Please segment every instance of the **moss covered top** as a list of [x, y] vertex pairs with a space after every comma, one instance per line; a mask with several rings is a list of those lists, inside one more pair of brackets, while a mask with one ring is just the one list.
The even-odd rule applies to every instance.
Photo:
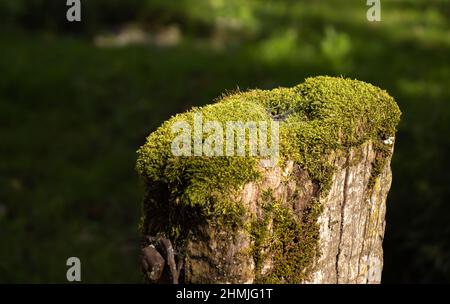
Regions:
[[393, 98], [385, 91], [370, 84], [355, 80], [322, 76], [306, 79], [304, 83], [291, 88], [279, 88], [271, 90], [255, 90], [223, 96], [216, 103], [202, 107], [172, 117], [148, 137], [146, 142], [138, 151], [137, 169], [147, 182], [161, 182], [168, 185], [179, 202], [193, 206], [213, 207], [214, 197], [237, 188], [248, 182], [256, 180], [259, 176], [258, 163], [258, 156], [246, 157], [234, 156], [230, 157], [184, 156], [180, 157], [172, 155], [171, 144], [176, 135], [172, 133], [171, 127], [177, 121], [187, 121], [192, 127], [194, 113], [202, 113], [203, 121], [215, 120], [224, 123], [228, 121], [265, 121], [278, 120], [280, 124], [279, 134], [280, 140], [280, 161], [290, 158], [304, 168], [319, 185], [325, 189], [331, 178], [333, 168], [327, 161], [327, 157], [331, 151], [356, 146], [370, 139], [380, 142], [394, 136], [401, 113]]
[[[243, 203], [228, 201], [237, 196], [227, 195], [249, 182], [257, 181], [261, 173], [259, 162], [265, 156], [248, 156], [249, 129], [245, 156], [176, 156], [171, 152], [172, 144], [177, 134], [172, 133], [173, 126], [181, 121], [194, 133], [196, 118], [201, 112], [203, 122], [216, 121], [224, 125], [228, 122], [264, 122], [268, 125], [275, 121], [279, 122], [279, 156], [277, 160], [281, 167], [286, 160], [292, 160], [306, 171], [315, 184], [320, 188], [319, 197], [328, 192], [335, 169], [330, 157], [333, 152], [344, 152], [369, 140], [373, 141], [377, 157], [372, 169], [373, 181], [379, 173], [392, 149], [383, 142], [394, 136], [401, 113], [393, 98], [384, 91], [372, 85], [356, 80], [328, 77], [307, 78], [304, 83], [291, 88], [279, 88], [272, 90], [255, 90], [223, 96], [215, 103], [174, 116], [149, 136], [146, 143], [138, 151], [137, 169], [147, 182], [148, 192], [144, 204], [144, 215], [142, 225], [144, 234], [164, 233], [177, 244], [182, 244], [191, 229], [201, 220], [207, 220], [211, 226], [222, 223], [231, 224], [232, 231], [237, 231], [245, 222]], [[319, 236], [317, 220], [321, 210], [318, 198], [304, 211], [301, 219], [295, 217], [290, 209], [268, 194], [262, 196], [263, 217], [250, 215], [249, 232], [253, 241], [251, 252], [255, 261], [257, 282], [282, 283], [294, 283], [301, 282], [310, 274], [312, 262], [319, 253], [317, 249]], [[267, 248], [271, 250], [273, 266], [269, 273], [262, 275], [261, 270]], [[191, 136], [188, 147], [192, 149], [196, 142]], [[268, 223], [272, 220], [272, 236], [269, 232]], [[226, 136], [224, 132], [219, 134], [222, 139]], [[202, 134], [203, 143], [207, 134]], [[256, 125], [257, 130], [264, 126]]]

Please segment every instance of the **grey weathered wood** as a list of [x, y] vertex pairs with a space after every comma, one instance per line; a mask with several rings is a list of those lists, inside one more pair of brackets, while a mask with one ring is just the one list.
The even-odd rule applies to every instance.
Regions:
[[[390, 157], [387, 161], [382, 173], [376, 177], [373, 188], [368, 187], [373, 163], [376, 156], [371, 141], [358, 148], [353, 148], [347, 156], [336, 156], [334, 161], [338, 169], [334, 177], [332, 187], [327, 197], [322, 200], [324, 208], [323, 212], [319, 218], [320, 228], [320, 243], [321, 255], [317, 262], [317, 268], [309, 282], [314, 283], [380, 283], [383, 264], [383, 251], [382, 244], [385, 227], [386, 201], [391, 182]], [[360, 158], [355, 163], [355, 154]]]

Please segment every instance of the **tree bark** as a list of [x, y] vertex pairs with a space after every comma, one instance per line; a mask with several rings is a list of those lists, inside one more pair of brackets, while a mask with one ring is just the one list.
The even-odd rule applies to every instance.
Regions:
[[[383, 264], [383, 241], [385, 226], [386, 200], [391, 183], [390, 165], [397, 127], [401, 113], [394, 99], [384, 90], [356, 80], [321, 76], [310, 78], [292, 88], [278, 88], [270, 91], [256, 90], [225, 96], [216, 103], [173, 117], [148, 137], [147, 142], [138, 152], [137, 168], [147, 185], [141, 229], [144, 235], [143, 250], [143, 266], [147, 281], [157, 283], [380, 283]], [[226, 122], [254, 123], [259, 120], [259, 137], [271, 124], [271, 146], [276, 160], [268, 166], [263, 155], [256, 157], [190, 154], [181, 157], [172, 151], [174, 142], [172, 125], [182, 122], [186, 129], [193, 125], [195, 134], [196, 118], [199, 112], [220, 125]], [[199, 136], [192, 142], [190, 130], [184, 148], [201, 147], [203, 141], [210, 143], [212, 139]], [[224, 140], [224, 134], [222, 130], [214, 137], [214, 141]], [[259, 140], [267, 143], [269, 137], [262, 136]], [[218, 151], [223, 153], [223, 146], [218, 145]]]
[[[316, 221], [319, 233], [316, 254], [312, 255], [313, 260], [307, 268], [296, 270], [302, 273], [302, 283], [380, 283], [383, 264], [383, 253], [382, 244], [385, 226], [386, 200], [391, 183], [390, 156], [386, 158], [379, 174], [374, 171], [378, 155], [372, 142], [368, 141], [359, 147], [352, 148], [345, 152], [336, 152], [331, 155], [331, 161], [336, 168], [329, 192], [323, 196], [306, 172], [291, 161], [285, 162], [285, 167], [261, 168], [264, 177], [259, 183], [247, 183], [237, 196], [230, 199], [242, 201], [245, 208], [245, 213], [243, 226], [232, 231], [228, 228], [207, 221], [197, 227], [195, 234], [191, 234], [183, 245], [175, 250], [175, 258], [168, 256], [167, 251], [160, 249], [162, 256], [166, 259], [165, 274], [155, 280], [152, 267], [161, 267], [160, 262], [152, 265], [148, 261], [145, 272], [153, 275], [151, 282], [168, 283], [179, 282], [170, 278], [177, 278], [181, 272], [180, 281], [184, 283], [258, 283], [258, 278], [272, 271], [276, 257], [271, 251], [271, 245], [256, 248], [259, 252], [255, 253], [255, 238], [246, 226], [251, 224], [251, 219], [262, 219], [264, 211], [263, 200], [264, 193], [270, 192], [274, 199], [290, 210], [296, 220], [300, 222], [304, 219], [306, 209], [317, 200], [322, 210]], [[268, 235], [274, 237], [274, 217], [265, 223], [263, 228]], [[143, 250], [148, 251], [149, 246], [156, 247], [148, 242], [144, 242]], [[276, 282], [291, 283], [288, 277]], [[259, 268], [256, 264], [255, 256], [259, 256]], [[176, 258], [179, 270], [174, 268]]]
[[[372, 169], [377, 156], [371, 143], [367, 143], [358, 148], [351, 150], [346, 157], [338, 157], [334, 160], [338, 168], [334, 177], [331, 189], [327, 197], [323, 201], [324, 209], [318, 220], [320, 224], [320, 245], [321, 255], [317, 262], [317, 267], [309, 282], [314, 283], [380, 283], [383, 264], [383, 250], [382, 245], [385, 228], [386, 200], [391, 184], [390, 158], [388, 158], [380, 175], [372, 176]], [[373, 185], [369, 185], [372, 180]]]

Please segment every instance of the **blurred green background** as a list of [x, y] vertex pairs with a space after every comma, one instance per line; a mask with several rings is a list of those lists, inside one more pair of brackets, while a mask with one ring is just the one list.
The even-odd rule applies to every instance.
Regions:
[[65, 282], [66, 259], [71, 256], [81, 257], [83, 282], [140, 282], [138, 225], [143, 188], [134, 169], [137, 148], [144, 143], [145, 137], [172, 114], [209, 102], [227, 90], [298, 85], [306, 77], [326, 74], [360, 79], [384, 88], [395, 97], [403, 112], [392, 166], [394, 179], [388, 202], [383, 282], [450, 282], [450, 135], [450, 59], [450, 0], [400, 0], [382, 1], [382, 22], [368, 22], [366, 1], [345, 0], [273, 1], [249, 0], [88, 0], [82, 1], [82, 22], [69, 23], [66, 19], [66, 1], [20, 0], [1, 0], [0, 9], [0, 282]]

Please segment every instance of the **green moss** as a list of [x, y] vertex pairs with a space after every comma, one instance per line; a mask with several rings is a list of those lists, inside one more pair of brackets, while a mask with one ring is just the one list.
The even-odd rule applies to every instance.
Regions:
[[253, 103], [241, 100], [235, 95], [227, 98], [221, 102], [200, 108], [195, 108], [189, 112], [177, 115], [168, 120], [157, 130], [147, 138], [147, 143], [138, 150], [137, 171], [149, 182], [162, 182], [169, 185], [174, 195], [179, 198], [182, 203], [193, 206], [197, 205], [206, 206], [210, 198], [240, 184], [257, 179], [259, 174], [256, 168], [257, 161], [256, 157], [211, 157], [203, 156], [193, 157], [185, 156], [179, 157], [171, 154], [171, 143], [175, 136], [171, 131], [171, 126], [175, 123], [181, 121], [187, 121], [193, 130], [193, 123], [194, 113], [201, 113], [204, 121], [218, 121], [224, 124], [228, 121], [267, 121], [271, 119], [264, 108]]
[[392, 151], [390, 146], [383, 143], [379, 141], [375, 141], [374, 144], [374, 149], [376, 153], [375, 160], [372, 165], [371, 175], [368, 184], [368, 188], [372, 189], [374, 185], [376, 180], [380, 175], [382, 173], [387, 161], [388, 157], [391, 155]]
[[[186, 156], [180, 157], [172, 155], [171, 148], [172, 139], [177, 135], [172, 133], [171, 126], [175, 123], [181, 121], [187, 121], [193, 131], [194, 125], [194, 113], [201, 113], [204, 121], [218, 121], [224, 124], [228, 121], [270, 121], [270, 116], [262, 105], [258, 105], [249, 101], [241, 100], [237, 94], [227, 97], [218, 103], [199, 108], [195, 108], [188, 112], [174, 116], [148, 137], [146, 144], [138, 150], [137, 170], [143, 176], [146, 183], [148, 192], [144, 202], [143, 232], [150, 234], [163, 231], [170, 237], [177, 239], [180, 235], [180, 231], [187, 233], [186, 228], [195, 226], [195, 218], [208, 217], [214, 217], [219, 222], [238, 224], [243, 212], [240, 205], [225, 199], [227, 194], [236, 190], [242, 185], [248, 182], [258, 180], [260, 173], [257, 168], [257, 157], [210, 157], [204, 156], [192, 157]], [[147, 215], [152, 215], [152, 222], [148, 221]], [[162, 223], [156, 226], [154, 223]]]
[[[319, 255], [318, 246], [319, 227], [317, 223], [317, 218], [321, 212], [321, 205], [316, 201], [303, 211], [301, 218], [293, 214], [292, 210], [289, 206], [290, 202], [283, 203], [275, 200], [270, 190], [262, 194], [260, 205], [264, 209], [261, 219], [255, 219], [252, 223], [250, 233], [253, 239], [253, 243], [252, 252], [255, 263], [256, 275], [256, 279], [255, 283], [267, 283], [271, 284], [288, 283], [300, 283], [309, 276], [314, 259]], [[273, 263], [269, 270], [263, 271], [264, 262], [269, 260]], [[295, 199], [294, 195], [291, 199]]]
[[261, 273], [263, 260], [267, 257], [263, 254], [269, 249], [268, 240], [271, 236], [270, 236], [268, 227], [270, 223], [273, 219], [272, 211], [275, 205], [272, 196], [271, 192], [264, 192], [262, 196], [262, 202], [260, 202], [262, 209], [263, 207], [264, 212], [261, 219], [253, 219], [251, 222], [250, 229], [249, 231], [252, 238], [253, 244], [251, 251], [255, 264], [256, 273], [258, 274]]
[[[172, 117], [148, 137], [146, 143], [138, 151], [137, 170], [146, 182], [148, 191], [144, 204], [143, 233], [152, 233], [164, 231], [169, 237], [182, 239], [199, 219], [214, 219], [211, 223], [226, 223], [238, 226], [244, 212], [239, 202], [230, 202], [229, 198], [245, 184], [259, 179], [258, 157], [199, 157], [176, 157], [171, 154], [171, 142], [175, 136], [171, 131], [171, 126], [177, 121], [187, 121], [192, 127], [194, 113], [202, 113], [204, 122], [214, 120], [224, 123], [228, 121], [265, 121], [269, 123], [274, 120], [280, 121], [280, 162], [292, 160], [307, 172], [319, 189], [320, 195], [325, 195], [329, 189], [335, 168], [329, 159], [332, 152], [342, 153], [369, 140], [373, 141], [377, 150], [377, 161], [374, 165], [373, 176], [378, 176], [385, 160], [391, 151], [382, 145], [382, 141], [394, 135], [401, 113], [393, 98], [386, 92], [372, 85], [356, 80], [328, 77], [307, 78], [304, 83], [292, 88], [280, 88], [272, 90], [255, 90], [223, 96], [216, 103]], [[278, 208], [269, 212], [266, 218], [254, 223], [252, 229], [256, 242], [256, 247], [260, 249], [264, 244], [266, 221], [274, 220], [274, 231], [280, 243], [272, 249], [279, 253], [275, 269], [269, 277], [271, 282], [284, 281], [293, 282], [303, 278], [292, 277], [300, 265], [305, 268], [317, 250], [318, 229], [314, 228], [320, 207], [317, 202], [311, 206], [302, 222], [295, 219], [287, 208]], [[254, 250], [255, 261], [262, 260]], [[305, 230], [306, 224], [313, 228]]]

